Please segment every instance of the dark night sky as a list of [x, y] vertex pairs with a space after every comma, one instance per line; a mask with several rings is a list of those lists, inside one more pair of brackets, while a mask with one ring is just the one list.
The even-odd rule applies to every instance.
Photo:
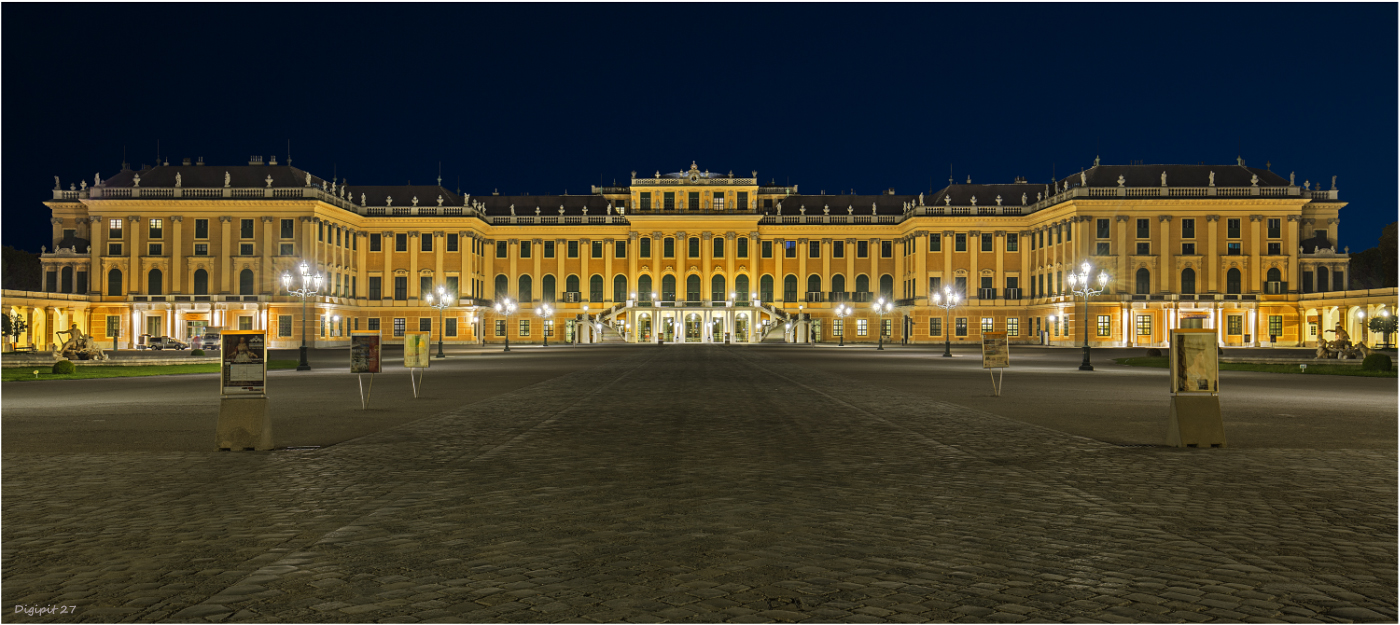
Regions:
[[327, 178], [334, 171], [354, 184], [431, 183], [441, 162], [445, 185], [473, 193], [587, 193], [590, 184], [624, 182], [631, 172], [676, 171], [696, 160], [701, 168], [799, 184], [802, 191], [915, 192], [946, 185], [950, 162], [958, 181], [1010, 182], [1017, 174], [1041, 182], [1090, 165], [1097, 152], [1106, 163], [1233, 163], [1236, 156], [1316, 184], [1338, 174], [1344, 209], [1341, 242], [1357, 251], [1375, 245], [1381, 226], [1397, 219], [1397, 8], [1396, 4], [1096, 5], [343, 5], [222, 4], [76, 5], [6, 3], [3, 7], [4, 170], [3, 243], [37, 252], [49, 235], [47, 199], [56, 174], [67, 184], [118, 171], [124, 146], [132, 166], [155, 162], [157, 138], [166, 159], [203, 156], [210, 165], [245, 164], [250, 154], [285, 158], [288, 138], [296, 165]]

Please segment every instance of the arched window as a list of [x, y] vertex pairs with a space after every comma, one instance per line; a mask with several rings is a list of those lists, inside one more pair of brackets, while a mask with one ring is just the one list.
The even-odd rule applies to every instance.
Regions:
[[201, 268], [194, 272], [193, 283], [194, 295], [208, 295], [208, 272]]
[[107, 296], [121, 296], [123, 289], [123, 279], [122, 272], [118, 269], [109, 270]]
[[61, 285], [60, 292], [67, 293], [73, 293], [73, 282], [74, 274], [72, 266], [64, 266], [61, 271]]
[[727, 297], [726, 288], [726, 281], [724, 275], [717, 274], [712, 277], [711, 292], [711, 300], [717, 302], [726, 301]]
[[518, 298], [521, 305], [525, 305], [533, 301], [532, 279], [530, 275], [526, 274], [518, 277]]
[[494, 291], [494, 299], [499, 301], [509, 297], [509, 293], [508, 288], [509, 284], [508, 277], [504, 274], [500, 274], [495, 278]]
[[251, 269], [245, 268], [239, 273], [239, 291], [241, 295], [256, 295], [254, 280], [254, 273]]
[[738, 299], [742, 301], [748, 301], [752, 297], [750, 287], [750, 281], [748, 275], [741, 274], [735, 277], [735, 291], [739, 294]]
[[701, 280], [699, 275], [695, 274], [691, 274], [686, 281], [686, 301], [699, 301], [701, 298]]
[[159, 295], [163, 294], [163, 275], [160, 269], [152, 269], [148, 275], [148, 280], [147, 295]]
[[798, 287], [798, 281], [797, 276], [790, 274], [784, 277], [784, 301], [795, 301], [799, 299], [797, 291]]
[[542, 300], [546, 303], [552, 304], [556, 301], [557, 291], [556, 277], [551, 274], [546, 274], [542, 279]]
[[856, 285], [855, 291], [861, 293], [866, 293], [870, 292], [870, 285], [869, 277], [863, 274], [856, 276], [855, 286]]
[[774, 300], [773, 293], [774, 283], [772, 275], [765, 275], [760, 278], [759, 298], [765, 302], [770, 302]]
[[807, 292], [811, 293], [820, 292], [822, 291], [821, 283], [822, 285], [821, 277], [817, 274], [810, 274], [807, 285]]
[[1187, 268], [1182, 271], [1181, 278], [1180, 292], [1183, 294], [1192, 294], [1196, 293], [1196, 272], [1191, 268]]
[[833, 292], [843, 292], [846, 290], [845, 277], [841, 274], [836, 274], [832, 276], [831, 283], [831, 288]]
[[662, 277], [662, 289], [659, 295], [663, 301], [675, 301], [677, 285], [675, 276], [669, 274]]
[[602, 275], [595, 274], [590, 277], [590, 286], [589, 301], [600, 302], [604, 300], [604, 281]]
[[1135, 278], [1135, 293], [1143, 295], [1151, 293], [1151, 280], [1150, 271], [1146, 268], [1139, 268], [1136, 273]]
[[579, 292], [579, 279], [577, 275], [571, 275], [566, 278], [565, 292], [575, 293]]
[[1279, 269], [1275, 267], [1269, 269], [1266, 275], [1266, 281], [1273, 282], [1279, 282], [1282, 280], [1281, 273]]
[[653, 290], [651, 276], [644, 274], [638, 278], [638, 298], [645, 301], [651, 301], [651, 294]]
[[1238, 268], [1231, 268], [1227, 273], [1226, 282], [1227, 294], [1241, 294], [1241, 273]]
[[627, 286], [627, 279], [625, 275], [619, 274], [614, 278], [613, 289], [613, 302], [625, 302], [629, 297]]
[[892, 300], [893, 288], [893, 277], [888, 274], [880, 276], [880, 296], [888, 300]]

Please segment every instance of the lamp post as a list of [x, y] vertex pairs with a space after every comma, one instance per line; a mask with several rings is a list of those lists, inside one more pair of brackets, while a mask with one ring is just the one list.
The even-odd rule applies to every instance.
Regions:
[[312, 274], [310, 268], [304, 260], [299, 266], [300, 288], [292, 289], [293, 276], [285, 271], [281, 277], [283, 287], [292, 295], [300, 296], [303, 306], [302, 340], [299, 352], [300, 359], [296, 371], [307, 371], [311, 369], [307, 357], [306, 331], [307, 317], [306, 297], [318, 295], [324, 279], [320, 273]]
[[445, 354], [443, 350], [444, 334], [445, 336], [444, 313], [445, 309], [451, 306], [455, 301], [455, 294], [448, 293], [445, 286], [439, 285], [436, 289], [436, 295], [430, 292], [423, 296], [429, 307], [439, 310], [439, 341], [437, 358], [445, 358]]
[[1081, 265], [1079, 274], [1071, 272], [1066, 279], [1074, 296], [1082, 297], [1084, 301], [1083, 329], [1084, 343], [1083, 349], [1084, 357], [1079, 369], [1083, 371], [1094, 371], [1091, 361], [1089, 338], [1088, 303], [1090, 297], [1102, 293], [1105, 289], [1110, 276], [1106, 272], [1101, 270], [1097, 277], [1097, 289], [1090, 280], [1091, 265], [1086, 261]]
[[496, 303], [494, 307], [497, 313], [505, 317], [507, 321], [506, 326], [504, 352], [510, 352], [509, 341], [509, 328], [508, 319], [517, 309], [517, 304], [508, 298], [503, 298], [501, 301]]
[[841, 320], [841, 331], [839, 334], [839, 341], [838, 346], [843, 348], [845, 330], [844, 319], [854, 311], [850, 307], [844, 304], [838, 304], [838, 306], [833, 313]]
[[[583, 316], [584, 326], [589, 328], [591, 334], [592, 324], [588, 313], [590, 306], [587, 304], [583, 304]], [[576, 332], [576, 344], [578, 337], [580, 333]]]
[[542, 318], [542, 324], [543, 346], [547, 348], [549, 331], [548, 323], [549, 317], [553, 315], [554, 311], [547, 303], [535, 309], [536, 314]]
[[944, 285], [942, 294], [938, 293], [932, 293], [932, 305], [941, 308], [945, 309], [945, 321], [943, 331], [945, 338], [945, 351], [942, 357], [952, 357], [950, 349], [950, 338], [952, 330], [950, 322], [950, 311], [959, 304], [960, 296], [952, 291], [951, 287]]
[[884, 316], [892, 310], [893, 306], [893, 302], [888, 302], [881, 296], [874, 305], [873, 308], [879, 316], [880, 326], [877, 330], [879, 337], [877, 350], [883, 350], [883, 324]]

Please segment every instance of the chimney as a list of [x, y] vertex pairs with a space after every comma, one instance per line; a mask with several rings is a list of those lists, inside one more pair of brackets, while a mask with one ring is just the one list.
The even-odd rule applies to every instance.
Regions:
[[191, 164], [191, 159], [187, 157], [182, 159], [182, 165], [185, 166], [190, 166]]
[[203, 156], [199, 157], [196, 163], [197, 166], [202, 166], [205, 164], [204, 161]]
[[277, 163], [275, 155], [273, 155], [270, 160], [269, 165], [273, 166], [277, 165]]
[[251, 166], [255, 165], [259, 166], [264, 164], [262, 156], [250, 156], [249, 163], [247, 163]]

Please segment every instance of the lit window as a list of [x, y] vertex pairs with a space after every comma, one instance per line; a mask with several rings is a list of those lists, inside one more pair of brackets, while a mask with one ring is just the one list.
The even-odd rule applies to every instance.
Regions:
[[864, 319], [857, 319], [857, 325], [856, 334], [858, 337], [862, 337], [867, 336], [868, 330], [868, 320]]
[[994, 332], [994, 318], [989, 317], [981, 318], [981, 332], [983, 333]]
[[1106, 337], [1110, 336], [1111, 328], [1111, 317], [1108, 315], [1099, 315], [1097, 318], [1097, 335], [1100, 337]]
[[1149, 315], [1138, 315], [1136, 324], [1138, 336], [1150, 336], [1152, 333], [1152, 317]]

